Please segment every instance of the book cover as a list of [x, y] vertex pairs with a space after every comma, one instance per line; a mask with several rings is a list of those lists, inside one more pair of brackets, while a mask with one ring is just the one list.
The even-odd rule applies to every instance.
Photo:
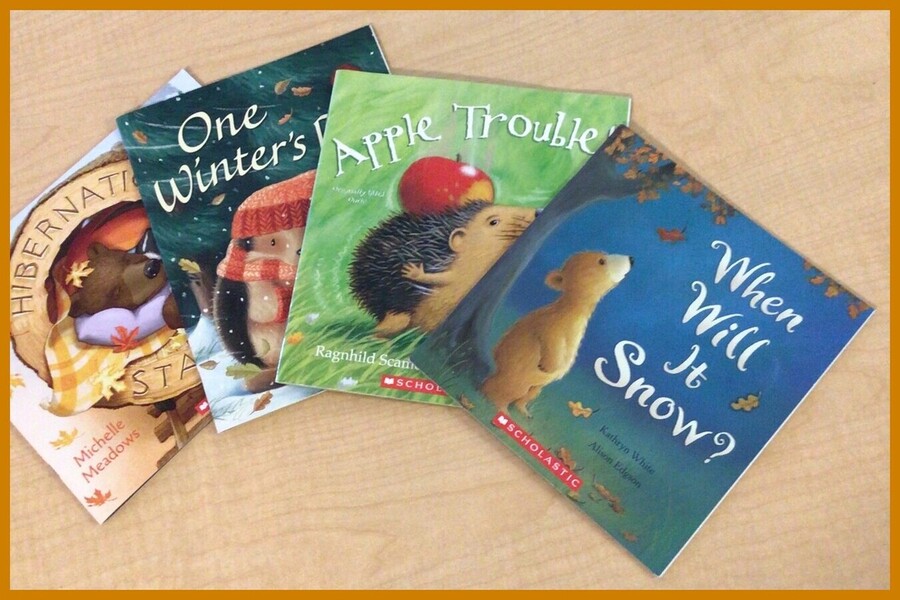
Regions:
[[320, 390], [278, 385], [274, 380], [299, 255], [303, 244], [307, 215], [335, 74], [343, 70], [388, 71], [372, 28], [364, 27], [310, 48], [206, 86], [172, 100], [120, 116], [118, 122], [151, 223], [198, 366], [218, 432], [297, 402]]
[[423, 334], [435, 327], [518, 235], [533, 221], [536, 214], [597, 149], [614, 126], [628, 122], [631, 100], [626, 96], [566, 92], [462, 81], [341, 72], [332, 101], [307, 232], [277, 377], [280, 382], [449, 406], [454, 403], [410, 361], [410, 352]]
[[[208, 407], [174, 302], [126, 156], [117, 133], [110, 134], [11, 220], [10, 299], [10, 416], [12, 424], [49, 465], [95, 519], [102, 523], [186, 444], [209, 420]], [[184, 70], [149, 100], [160, 101], [199, 86]]]
[[413, 353], [413, 360], [493, 434], [658, 575], [664, 571], [867, 320], [874, 310], [825, 272], [783, 244], [651, 144], [626, 127], [619, 128], [455, 310]]

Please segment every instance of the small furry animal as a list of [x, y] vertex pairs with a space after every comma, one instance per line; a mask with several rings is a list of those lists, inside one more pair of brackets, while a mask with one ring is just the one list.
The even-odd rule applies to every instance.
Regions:
[[581, 252], [570, 256], [561, 269], [550, 272], [544, 280], [547, 286], [562, 293], [555, 301], [524, 316], [511, 326], [494, 348], [495, 371], [482, 383], [481, 391], [501, 411], [506, 411], [511, 403], [529, 418], [528, 406], [541, 392], [544, 386], [560, 379], [566, 375], [574, 363], [589, 320], [600, 300], [628, 274], [634, 262], [632, 256], [610, 255], [600, 252]]
[[245, 380], [245, 387], [252, 393], [275, 387], [274, 377], [285, 331], [289, 305], [306, 226], [306, 222], [316, 171], [311, 170], [291, 178], [259, 189], [242, 202], [235, 214], [232, 224], [232, 237], [226, 255], [216, 268], [218, 279], [215, 286], [212, 310], [217, 331], [225, 347], [239, 363], [255, 365], [261, 369], [260, 373]]
[[493, 204], [485, 201], [475, 201], [441, 213], [417, 215], [404, 212], [389, 219], [370, 231], [355, 249], [349, 272], [351, 290], [359, 305], [376, 319], [375, 336], [391, 337], [413, 327], [425, 332], [433, 330], [453, 309], [484, 274], [533, 221], [536, 215], [535, 209]]
[[[143, 254], [108, 248], [98, 242], [94, 242], [87, 248], [87, 257], [92, 271], [89, 276], [84, 278], [82, 286], [72, 294], [69, 315], [75, 317], [95, 314], [109, 308], [120, 308], [135, 310], [159, 293], [168, 284], [160, 259]], [[170, 294], [163, 306], [163, 315], [166, 325], [173, 329], [181, 327], [180, 315], [174, 299]]]

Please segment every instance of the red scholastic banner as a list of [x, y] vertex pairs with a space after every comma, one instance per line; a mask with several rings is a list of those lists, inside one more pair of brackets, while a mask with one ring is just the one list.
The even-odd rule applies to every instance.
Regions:
[[433, 381], [426, 379], [414, 378], [389, 375], [383, 375], [381, 381], [380, 387], [384, 388], [431, 394], [445, 396], [444, 390]]
[[573, 491], [579, 491], [583, 481], [572, 471], [561, 460], [546, 449], [508, 416], [502, 412], [498, 412], [491, 423], [503, 431], [556, 476], [561, 481]]

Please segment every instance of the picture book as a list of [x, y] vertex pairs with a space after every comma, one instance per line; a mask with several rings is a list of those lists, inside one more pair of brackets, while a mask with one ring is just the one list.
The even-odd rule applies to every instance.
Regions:
[[628, 122], [631, 100], [626, 96], [566, 92], [462, 81], [340, 72], [332, 101], [306, 235], [277, 377], [280, 382], [450, 406], [454, 403], [410, 361], [410, 352], [422, 335], [435, 327], [509, 245], [529, 226], [538, 212], [597, 149], [614, 126]]
[[388, 71], [372, 28], [364, 27], [313, 47], [203, 87], [188, 94], [120, 116], [118, 123], [150, 221], [199, 370], [218, 432], [302, 400], [319, 390], [275, 384], [275, 370], [282, 343], [298, 258], [303, 244], [319, 149], [336, 74], [345, 70]]
[[654, 572], [661, 575], [871, 315], [873, 309], [843, 285], [761, 228], [676, 162], [628, 128], [622, 126], [605, 143], [444, 322], [415, 349], [412, 360], [507, 446]]
[[[149, 226], [129, 164], [117, 133], [113, 132], [11, 220], [10, 297], [10, 421], [97, 521], [102, 523], [170, 459], [211, 419], [200, 381]], [[184, 70], [149, 100], [160, 101], [199, 86]]]

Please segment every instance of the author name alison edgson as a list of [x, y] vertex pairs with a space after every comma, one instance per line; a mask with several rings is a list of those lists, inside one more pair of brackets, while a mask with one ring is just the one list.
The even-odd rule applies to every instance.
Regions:
[[331, 363], [352, 362], [364, 364], [377, 364], [383, 366], [406, 369], [416, 369], [414, 363], [408, 359], [391, 358], [388, 354], [377, 354], [373, 352], [358, 351], [354, 349], [347, 351], [330, 350], [323, 345], [317, 345], [315, 351], [315, 357], [329, 359]]

